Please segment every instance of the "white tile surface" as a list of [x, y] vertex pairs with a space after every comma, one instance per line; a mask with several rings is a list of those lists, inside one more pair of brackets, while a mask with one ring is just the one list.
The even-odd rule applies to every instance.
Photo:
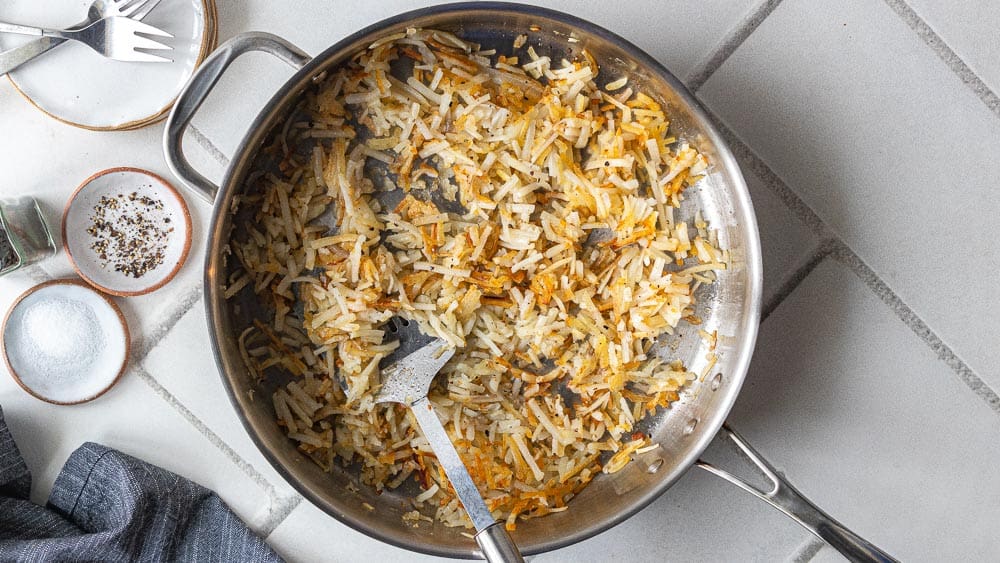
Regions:
[[252, 527], [259, 528], [269, 517], [270, 501], [264, 491], [181, 416], [132, 373], [127, 373], [118, 384], [105, 395], [89, 403], [75, 406], [50, 405], [28, 395], [15, 384], [0, 364], [0, 400], [6, 421], [33, 476], [32, 500], [43, 504], [59, 471], [72, 451], [88, 440], [109, 446], [179, 474], [213, 490]]
[[931, 351], [878, 300], [854, 274], [836, 262], [824, 261], [765, 323], [752, 367], [729, 421], [800, 490], [841, 522], [903, 561], [985, 560], [1000, 554], [1000, 538], [994, 532], [1000, 513], [1000, 418], [974, 395]]
[[672, 73], [683, 81], [696, 71], [696, 67], [709, 58], [732, 30], [760, 4], [763, 0], [705, 0], [698, 2], [686, 2], [679, 0], [633, 0], [628, 3], [628, 9], [610, 9], [609, 4], [584, 0], [548, 0], [539, 4], [594, 22], [626, 38], [664, 64]]
[[205, 317], [203, 300], [198, 300], [142, 363], [145, 368], [156, 380], [258, 472], [275, 488], [274, 493], [280, 497], [291, 497], [297, 494], [277, 473], [262, 455], [250, 439], [231, 404], [224, 388], [213, 356]]
[[[1000, 389], [1000, 302], [995, 298], [1000, 252], [992, 242], [998, 199], [1000, 121], [892, 9], [879, 0], [784, 0], [708, 82], [698, 95], [994, 389]], [[904, 561], [996, 560], [1000, 554], [994, 523], [1000, 520], [1000, 419], [844, 266], [828, 261], [819, 266], [764, 325], [756, 359], [730, 422], [821, 506]], [[286, 500], [293, 494], [246, 437], [225, 395], [207, 341], [199, 295], [209, 206], [185, 192], [194, 218], [194, 242], [189, 260], [175, 282], [147, 297], [119, 300], [148, 357], [141, 364], [187, 415], [132, 373], [105, 397], [79, 407], [52, 407], [23, 394], [0, 366], [0, 404], [35, 476], [34, 500], [43, 501], [66, 456], [85, 440], [102, 442], [172, 470], [218, 491], [254, 528], [262, 530], [274, 524], [278, 507], [265, 488]], [[811, 537], [776, 511], [715, 478], [694, 469], [654, 504], [625, 523], [582, 544], [538, 557], [535, 561], [774, 561], [795, 559]], [[92, 133], [60, 124], [37, 112], [0, 79], [0, 197], [35, 194], [56, 228], [68, 196], [81, 181], [100, 169], [123, 165], [144, 167], [171, 179], [161, 153], [162, 124], [131, 133]], [[541, 4], [593, 20], [649, 51], [682, 79], [691, 75], [762, 0], [638, 1], [618, 5], [580, 0], [544, 0]], [[314, 54], [364, 25], [435, 0], [373, 2], [218, 0], [222, 39], [256, 29], [278, 33]], [[194, 123], [215, 147], [230, 155], [258, 110], [292, 71], [263, 54], [239, 60]], [[304, 502], [270, 534], [269, 543], [292, 561], [431, 560], [366, 538]], [[905, 0], [995, 93], [1000, 87], [1000, 13], [992, 1], [978, 0], [944, 4], [927, 0]], [[758, 178], [746, 173], [761, 228], [765, 265], [765, 300], [770, 298], [815, 249], [818, 241]], [[37, 269], [0, 278], [0, 313], [23, 291], [44, 278], [71, 275], [62, 252]], [[225, 167], [189, 134], [185, 148], [196, 168], [218, 182]], [[824, 562], [843, 560], [827, 546], [811, 559]], [[225, 445], [215, 444], [197, 429], [206, 428]], [[230, 450], [250, 467], [235, 465]], [[710, 456], [727, 453], [716, 444]]]
[[995, 273], [1000, 266], [1000, 249], [993, 242], [996, 210], [1000, 205], [995, 183], [1000, 174], [1000, 122], [884, 2], [785, 0], [701, 90], [699, 95], [746, 142], [911, 306], [955, 351], [995, 388], [1000, 388], [1000, 349], [994, 337], [1000, 333], [1000, 300], [996, 299]]
[[[637, 0], [629, 2], [627, 10], [608, 9], [608, 4], [583, 0], [547, 0], [536, 3], [588, 19], [625, 37], [665, 64], [678, 77], [685, 79], [694, 69], [757, 4], [760, 0], [711, 0], [700, 2]], [[287, 39], [307, 52], [314, 55], [355, 31], [390, 16], [440, 2], [433, 0], [392, 0], [356, 3], [346, 10], [343, 3], [327, 0], [297, 1], [295, 13], [290, 13], [287, 4], [265, 0], [217, 0], [220, 18], [220, 41], [247, 30], [269, 31]], [[292, 73], [291, 69], [264, 54], [252, 54], [233, 65], [194, 122], [227, 156], [231, 156], [258, 111]]]
[[907, 0], [910, 6], [943, 40], [995, 93], [1000, 92], [1000, 36], [997, 32], [1000, 27], [1000, 4], [990, 0], [964, 0], [960, 2], [942, 2], [938, 0]]

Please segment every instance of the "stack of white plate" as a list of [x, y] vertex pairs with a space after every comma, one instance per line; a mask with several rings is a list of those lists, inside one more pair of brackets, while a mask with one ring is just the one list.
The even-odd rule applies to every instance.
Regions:
[[[33, 105], [53, 118], [71, 125], [91, 130], [104, 131], [137, 129], [161, 120], [166, 116], [182, 88], [197, 67], [217, 45], [217, 15], [215, 0], [162, 0], [143, 21], [175, 36], [165, 40], [174, 50], [165, 53], [172, 63], [127, 63], [104, 58], [86, 46], [70, 41], [25, 64], [8, 75], [15, 88]], [[0, 20], [56, 28], [68, 28], [85, 19], [91, 0], [15, 0], [0, 3]], [[0, 37], [0, 49], [5, 50], [34, 39], [3, 33]]]

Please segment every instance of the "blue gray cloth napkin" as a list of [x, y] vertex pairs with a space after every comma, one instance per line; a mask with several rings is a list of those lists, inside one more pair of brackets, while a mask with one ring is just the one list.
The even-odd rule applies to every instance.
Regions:
[[56, 480], [47, 505], [39, 506], [29, 501], [31, 477], [0, 411], [0, 561], [193, 561], [278, 562], [281, 558], [236, 516], [214, 492], [175, 474], [99, 444], [86, 443], [72, 454]]

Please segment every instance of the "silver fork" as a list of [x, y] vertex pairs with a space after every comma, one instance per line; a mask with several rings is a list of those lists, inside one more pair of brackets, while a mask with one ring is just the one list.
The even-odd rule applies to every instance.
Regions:
[[[81, 29], [103, 18], [115, 16], [126, 16], [141, 22], [162, 0], [94, 0], [88, 9], [87, 18], [68, 29], [75, 30]], [[43, 37], [0, 53], [0, 76], [11, 72], [27, 62], [66, 42], [62, 39]]]
[[5, 32], [78, 41], [88, 46], [105, 57], [126, 62], [171, 62], [170, 59], [138, 50], [172, 50], [169, 46], [139, 35], [140, 34], [172, 38], [172, 35], [159, 29], [127, 17], [116, 16], [100, 20], [80, 30], [54, 30], [0, 22], [0, 32]]

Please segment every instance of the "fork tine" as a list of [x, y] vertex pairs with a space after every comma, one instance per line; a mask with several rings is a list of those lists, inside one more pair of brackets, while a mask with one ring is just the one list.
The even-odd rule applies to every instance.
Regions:
[[153, 10], [157, 7], [161, 0], [144, 0], [142, 4], [133, 12], [129, 16], [136, 20], [143, 20]]
[[147, 24], [132, 20], [131, 25], [132, 32], [142, 33], [146, 35], [156, 36], [169, 38], [173, 38], [174, 36], [160, 29]]
[[138, 35], [133, 35], [128, 44], [132, 49], [155, 50], [173, 50], [172, 47], [158, 42], [154, 40]]
[[122, 0], [122, 4], [118, 8], [119, 16], [128, 17], [132, 17], [136, 10], [143, 7], [143, 5], [149, 0]]
[[118, 59], [129, 62], [173, 62], [173, 60], [168, 58], [137, 50], [134, 50]]

